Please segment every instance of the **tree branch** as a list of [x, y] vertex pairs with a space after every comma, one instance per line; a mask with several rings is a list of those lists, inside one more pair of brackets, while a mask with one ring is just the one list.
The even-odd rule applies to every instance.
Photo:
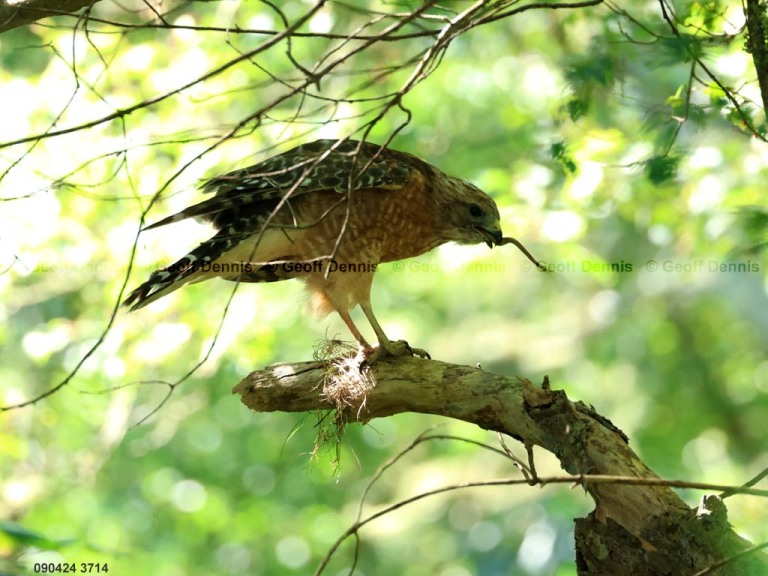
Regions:
[[748, 32], [747, 39], [747, 48], [753, 59], [761, 94], [763, 109], [768, 111], [768, 16], [766, 12], [766, 0], [746, 0], [746, 23]]
[[0, 0], [0, 33], [21, 26], [26, 25], [47, 17], [65, 14], [71, 14], [85, 7], [95, 3], [100, 0], [28, 0], [12, 3], [7, 0]]
[[[413, 358], [382, 359], [361, 373], [354, 360], [345, 359], [276, 365], [250, 373], [233, 390], [249, 408], [261, 412], [275, 411], [298, 412], [339, 409], [345, 417], [363, 422], [404, 412], [434, 414], [461, 420], [514, 437], [527, 445], [537, 445], [556, 455], [569, 474], [594, 474], [649, 479], [659, 479], [630, 448], [625, 435], [609, 421], [580, 402], [570, 402], [563, 391], [550, 390], [546, 379], [542, 388], [523, 378], [511, 378], [475, 368]], [[750, 546], [730, 529], [722, 501], [713, 496], [696, 510], [691, 510], [669, 486], [584, 482], [584, 487], [597, 506], [589, 518], [577, 520], [576, 545], [580, 574], [624, 574], [645, 566], [681, 567], [666, 573], [687, 574], [745, 550]], [[735, 567], [759, 568], [768, 574], [768, 556], [754, 555], [739, 558]]]

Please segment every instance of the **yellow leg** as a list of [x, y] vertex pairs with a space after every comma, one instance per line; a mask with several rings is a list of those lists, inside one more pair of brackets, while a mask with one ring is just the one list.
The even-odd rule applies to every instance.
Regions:
[[372, 350], [372, 348], [356, 326], [350, 316], [348, 311], [344, 310], [336, 310], [361, 348], [365, 350]]
[[370, 302], [367, 301], [360, 304], [363, 311], [377, 336], [380, 347], [387, 355], [394, 356], [417, 355], [423, 358], [430, 358], [430, 355], [424, 350], [416, 348], [411, 348], [406, 341], [402, 340], [392, 342], [386, 335], [381, 326], [375, 317]]

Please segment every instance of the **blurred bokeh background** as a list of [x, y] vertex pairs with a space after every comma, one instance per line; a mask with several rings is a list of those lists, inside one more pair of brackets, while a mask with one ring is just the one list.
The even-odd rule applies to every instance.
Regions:
[[[207, 228], [190, 221], [138, 235], [140, 227], [200, 200], [198, 181], [317, 138], [363, 137], [408, 151], [485, 189], [499, 204], [506, 234], [517, 237], [555, 272], [538, 274], [516, 249], [447, 246], [397, 266], [381, 265], [373, 290], [374, 305], [387, 333], [429, 350], [434, 358], [539, 381], [546, 374], [573, 399], [585, 401], [627, 433], [638, 454], [662, 477], [739, 485], [768, 466], [768, 318], [764, 211], [768, 163], [764, 116], [750, 56], [744, 49], [744, 18], [739, 4], [687, 2], [529, 10], [493, 20], [513, 4], [488, 1], [488, 22], [457, 34], [448, 47], [429, 54], [440, 30], [475, 4], [426, 5], [420, 2], [329, 2], [315, 11], [315, 1], [257, 2], [117, 2], [102, 0], [84, 17], [62, 15], [0, 34], [0, 319], [0, 405], [11, 408], [61, 385], [59, 391], [0, 415], [0, 573], [28, 573], [35, 561], [108, 562], [110, 574], [311, 574], [330, 545], [354, 520], [360, 495], [377, 468], [428, 428], [497, 445], [496, 436], [469, 425], [415, 414], [348, 427], [337, 458], [333, 446], [313, 456], [317, 415], [251, 414], [229, 390], [248, 372], [273, 363], [308, 360], [325, 337], [349, 337], [340, 319], [307, 316], [300, 283], [238, 287], [217, 281], [186, 288], [134, 314], [117, 307], [126, 290], [208, 237]], [[356, 575], [574, 575], [572, 519], [590, 512], [591, 502], [580, 489], [525, 487], [466, 489], [419, 501], [364, 528]], [[464, 442], [439, 441], [421, 445], [381, 479], [364, 507], [368, 513], [432, 487], [517, 476], [511, 462]], [[768, 539], [768, 504], [760, 498], [732, 497], [728, 501], [731, 524], [754, 543]], [[350, 542], [338, 552], [325, 574], [344, 574], [354, 561]], [[560, 473], [554, 457], [536, 452], [539, 473]], [[355, 29], [362, 36], [400, 35], [388, 41], [345, 40]], [[290, 38], [275, 36], [311, 12]], [[702, 493], [681, 491], [693, 506]], [[423, 60], [423, 79], [408, 82]]]

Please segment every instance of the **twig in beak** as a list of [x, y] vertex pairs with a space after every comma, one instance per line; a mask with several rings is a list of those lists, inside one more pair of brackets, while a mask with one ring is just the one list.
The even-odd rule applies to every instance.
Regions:
[[497, 243], [497, 246], [501, 246], [507, 244], [514, 244], [535, 266], [542, 271], [547, 271], [546, 267], [536, 260], [532, 255], [525, 247], [521, 242], [514, 238], [508, 237], [503, 237], [500, 242]]

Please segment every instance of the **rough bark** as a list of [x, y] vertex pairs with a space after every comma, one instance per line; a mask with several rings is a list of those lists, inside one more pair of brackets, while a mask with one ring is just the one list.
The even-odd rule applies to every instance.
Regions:
[[756, 72], [764, 110], [768, 110], [768, 16], [766, 12], [766, 0], [746, 0], [747, 49], [752, 56]]
[[63, 14], [72, 14], [85, 7], [93, 4], [100, 0], [23, 0], [12, 4], [7, 0], [0, 0], [0, 32], [2, 32], [52, 16]]
[[[379, 360], [362, 378], [353, 363], [314, 362], [276, 365], [251, 373], [234, 388], [244, 404], [257, 412], [278, 411], [296, 412], [341, 409], [348, 418], [362, 422], [403, 412], [434, 414], [458, 419], [511, 436], [529, 445], [537, 445], [556, 455], [567, 473], [658, 479], [630, 448], [623, 433], [584, 404], [569, 401], [564, 392], [535, 386], [527, 380], [488, 373], [476, 368], [411, 358]], [[584, 487], [597, 505], [589, 517], [575, 521], [578, 573], [592, 576], [651, 575], [691, 575], [750, 546], [729, 528], [721, 499], [710, 497], [697, 510], [689, 509], [670, 487], [585, 482]], [[768, 574], [768, 557], [759, 552], [730, 563], [711, 574]]]

